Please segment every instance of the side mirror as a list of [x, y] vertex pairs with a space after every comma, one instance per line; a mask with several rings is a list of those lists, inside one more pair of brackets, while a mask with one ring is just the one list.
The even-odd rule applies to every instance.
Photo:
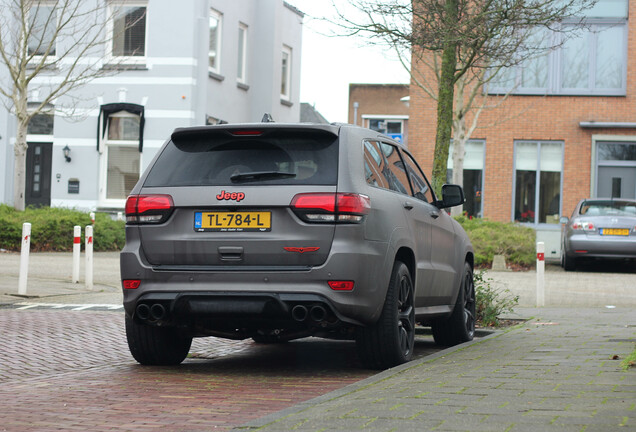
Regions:
[[563, 215], [560, 219], [560, 223], [563, 224], [567, 224], [569, 220], [569, 218], [564, 216]]
[[465, 198], [462, 187], [458, 185], [448, 184], [442, 185], [442, 200], [436, 202], [436, 206], [441, 209], [446, 208], [453, 207], [465, 203]]

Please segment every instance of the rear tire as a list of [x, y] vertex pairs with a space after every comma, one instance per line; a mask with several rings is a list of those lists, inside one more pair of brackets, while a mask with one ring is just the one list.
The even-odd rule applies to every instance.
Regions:
[[412, 280], [407, 265], [397, 260], [394, 264], [384, 305], [379, 320], [371, 326], [358, 329], [356, 341], [359, 358], [365, 366], [372, 368], [383, 369], [401, 364], [411, 360], [413, 353], [415, 333], [414, 292]]
[[435, 321], [432, 327], [433, 336], [436, 344], [446, 346], [452, 346], [473, 340], [475, 331], [476, 307], [475, 291], [474, 287], [473, 272], [471, 266], [465, 262], [464, 270], [456, 302], [452, 314], [448, 318]]
[[176, 328], [166, 327], [159, 327], [136, 323], [132, 318], [126, 317], [125, 321], [126, 329], [126, 334], [129, 348], [132, 355], [137, 362], [144, 365], [178, 365], [185, 359], [190, 349], [192, 338], [181, 334]]
[[568, 255], [565, 251], [563, 251], [562, 256], [562, 266], [565, 271], [574, 271], [576, 268], [576, 258], [573, 257]]

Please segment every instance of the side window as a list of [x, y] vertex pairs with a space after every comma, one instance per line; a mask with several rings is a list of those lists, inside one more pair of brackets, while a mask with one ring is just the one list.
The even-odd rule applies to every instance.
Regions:
[[404, 164], [396, 147], [390, 144], [384, 143], [380, 143], [383, 153], [386, 157], [388, 172], [386, 175], [389, 180], [391, 190], [393, 190], [405, 194], [410, 195], [410, 189], [408, 177]]
[[424, 175], [415, 161], [410, 154], [403, 152], [404, 160], [406, 164], [413, 187], [414, 191], [414, 196], [419, 199], [432, 204], [434, 200], [431, 189]]
[[388, 180], [383, 173], [386, 169], [386, 163], [379, 148], [377, 142], [364, 141], [364, 157], [366, 182], [373, 186], [386, 189], [390, 189]]

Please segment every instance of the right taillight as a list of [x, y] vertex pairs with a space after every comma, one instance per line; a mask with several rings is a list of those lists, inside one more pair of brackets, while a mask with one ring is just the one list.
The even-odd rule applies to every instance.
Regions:
[[155, 224], [164, 222], [170, 215], [174, 207], [173, 201], [171, 195], [156, 194], [151, 195], [132, 195], [128, 197], [125, 205], [126, 221], [129, 224]]
[[295, 213], [303, 220], [307, 222], [322, 223], [360, 223], [363, 219], [370, 209], [370, 200], [368, 196], [360, 194], [350, 193], [304, 193], [295, 195], [292, 200], [290, 206]]

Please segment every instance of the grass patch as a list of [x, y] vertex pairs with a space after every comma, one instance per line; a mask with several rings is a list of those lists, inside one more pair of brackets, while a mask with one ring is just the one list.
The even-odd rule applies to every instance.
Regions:
[[486, 327], [496, 327], [500, 325], [500, 315], [513, 312], [514, 307], [518, 305], [519, 296], [513, 296], [508, 288], [501, 290], [491, 286], [492, 279], [484, 277], [484, 270], [474, 272], [474, 278], [476, 301], [476, 316], [477, 324]]
[[621, 366], [624, 370], [628, 370], [630, 368], [636, 367], [636, 347], [635, 347], [632, 353], [622, 360], [621, 365]]
[[[73, 227], [77, 225], [81, 226], [83, 232], [86, 225], [91, 225], [90, 214], [66, 208], [45, 207], [35, 208], [30, 207], [21, 212], [16, 210], [12, 207], [2, 204], [0, 208], [0, 248], [12, 251], [19, 251], [21, 247], [21, 236], [23, 223], [28, 222], [32, 224], [31, 231], [31, 251], [72, 251], [73, 239]], [[125, 221], [113, 221], [108, 214], [96, 213], [96, 217], [93, 234], [95, 251], [117, 251], [124, 247], [125, 240]]]
[[514, 223], [495, 222], [480, 218], [469, 218], [465, 216], [460, 216], [455, 218], [462, 226], [467, 233], [472, 243], [475, 253], [475, 267], [480, 268], [491, 267], [494, 255], [503, 255], [510, 266], [518, 268], [532, 268], [536, 263], [536, 233], [534, 229]]

